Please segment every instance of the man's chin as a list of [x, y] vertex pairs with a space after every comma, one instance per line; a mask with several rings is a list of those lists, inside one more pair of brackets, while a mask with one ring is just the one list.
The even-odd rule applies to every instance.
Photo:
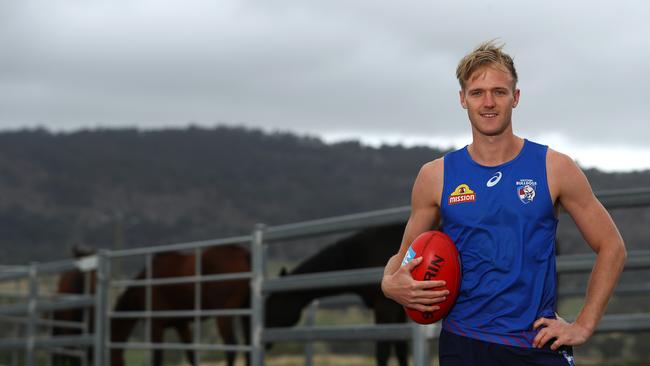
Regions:
[[[493, 122], [493, 128], [487, 128], [483, 127], [487, 123], [471, 123], [474, 130], [475, 130], [479, 133], [484, 136], [491, 137], [496, 137], [504, 134], [509, 128], [511, 124], [509, 123], [499, 123]], [[488, 121], [489, 124], [492, 121]], [[484, 120], [480, 122], [485, 122]]]

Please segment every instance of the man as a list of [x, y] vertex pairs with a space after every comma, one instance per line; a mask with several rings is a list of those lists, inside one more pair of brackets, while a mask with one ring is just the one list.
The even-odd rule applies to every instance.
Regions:
[[[467, 110], [472, 132], [472, 144], [422, 166], [412, 190], [412, 209], [398, 253], [387, 262], [381, 288], [386, 296], [405, 306], [422, 311], [436, 311], [448, 292], [443, 281], [414, 281], [409, 272], [422, 261], [418, 257], [400, 268], [400, 264], [413, 240], [421, 233], [437, 225], [453, 239], [461, 256], [463, 275], [460, 292], [455, 305], [444, 320], [440, 340], [440, 365], [511, 365], [524, 364], [563, 365], [572, 364], [572, 346], [583, 344], [591, 336], [604, 312], [624, 265], [626, 253], [623, 241], [609, 214], [595, 197], [585, 176], [568, 156], [515, 135], [512, 128], [512, 111], [519, 103], [520, 91], [517, 87], [517, 75], [512, 58], [491, 41], [481, 45], [461, 60], [456, 72], [460, 85], [460, 104]], [[554, 253], [558, 211], [560, 205], [571, 215], [587, 243], [598, 254], [589, 282], [584, 305], [573, 324], [556, 316], [556, 273]], [[549, 109], [548, 118], [553, 118], [553, 110]]]

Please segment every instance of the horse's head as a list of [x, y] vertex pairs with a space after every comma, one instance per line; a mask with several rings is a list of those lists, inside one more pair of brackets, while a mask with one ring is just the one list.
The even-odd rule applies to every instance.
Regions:
[[96, 249], [87, 246], [82, 244], [74, 244], [71, 250], [74, 258], [80, 258], [93, 255], [96, 254]]
[[[298, 294], [290, 292], [286, 293], [281, 292], [272, 294], [266, 299], [265, 310], [266, 310], [265, 319], [266, 327], [288, 327], [296, 325], [300, 319], [302, 309], [305, 305]], [[281, 277], [288, 275], [286, 268], [283, 267], [278, 275]]]

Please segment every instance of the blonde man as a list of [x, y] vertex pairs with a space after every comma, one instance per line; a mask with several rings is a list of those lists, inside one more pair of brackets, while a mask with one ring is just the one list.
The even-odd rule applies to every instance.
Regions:
[[[414, 237], [436, 225], [453, 239], [461, 255], [463, 274], [460, 292], [454, 307], [443, 321], [439, 352], [440, 366], [473, 365], [516, 365], [521, 364], [562, 365], [573, 364], [572, 346], [583, 344], [594, 331], [604, 312], [624, 265], [626, 253], [623, 241], [612, 219], [594, 195], [584, 174], [569, 156], [515, 135], [512, 128], [512, 112], [521, 98], [513, 59], [493, 42], [486, 42], [464, 57], [459, 63], [457, 74], [460, 85], [460, 104], [467, 110], [472, 132], [472, 144], [423, 165], [412, 188], [412, 209], [399, 251], [387, 263], [381, 286], [386, 296], [405, 306], [422, 311], [435, 311], [448, 292], [443, 281], [414, 281], [408, 272], [422, 261], [418, 259], [399, 267]], [[555, 245], [558, 211], [560, 205], [570, 214], [587, 243], [598, 254], [589, 282], [584, 305], [573, 324], [556, 317], [556, 286]], [[451, 199], [470, 190], [472, 199]]]

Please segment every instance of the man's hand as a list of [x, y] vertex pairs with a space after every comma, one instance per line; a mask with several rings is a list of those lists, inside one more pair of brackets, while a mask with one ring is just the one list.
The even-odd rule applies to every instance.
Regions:
[[534, 329], [542, 328], [533, 341], [533, 347], [538, 348], [542, 348], [549, 340], [556, 339], [550, 346], [551, 350], [556, 350], [563, 345], [574, 346], [584, 344], [591, 335], [592, 331], [576, 323], [569, 323], [557, 316], [557, 319], [541, 318], [534, 323]]
[[[444, 289], [445, 281], [417, 281], [413, 279], [410, 272], [414, 268], [422, 261], [422, 256], [412, 260], [391, 275], [384, 275], [381, 286], [385, 296], [395, 301], [404, 306], [423, 312], [430, 312], [439, 310], [439, 306], [435, 306], [434, 304], [444, 301], [449, 293], [449, 290]], [[437, 288], [439, 290], [431, 290]]]

